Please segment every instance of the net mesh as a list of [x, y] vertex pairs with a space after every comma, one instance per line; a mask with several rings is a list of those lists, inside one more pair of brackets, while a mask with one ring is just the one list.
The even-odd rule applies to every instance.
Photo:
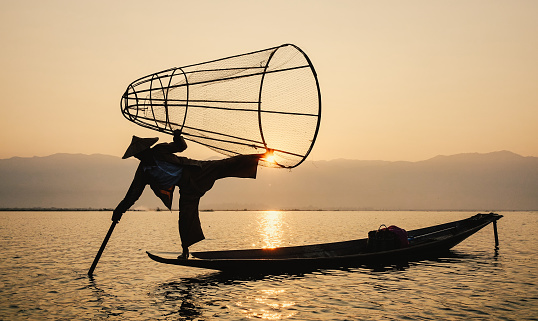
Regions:
[[315, 142], [320, 123], [321, 109], [321, 98], [317, 77], [312, 64], [304, 52], [294, 45], [288, 44], [281, 46], [207, 62], [165, 70], [139, 79], [130, 84], [122, 97], [121, 104], [122, 113], [129, 120], [139, 125], [162, 132], [171, 133], [176, 129], [182, 130], [185, 139], [199, 143], [228, 156], [240, 154], [263, 153], [268, 149], [274, 150], [274, 160], [262, 165], [289, 168], [297, 166], [308, 156]]

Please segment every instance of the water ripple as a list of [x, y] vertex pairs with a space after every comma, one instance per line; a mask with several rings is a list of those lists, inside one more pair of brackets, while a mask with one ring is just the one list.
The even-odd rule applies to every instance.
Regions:
[[[486, 228], [458, 246], [446, 257], [401, 265], [321, 270], [292, 274], [272, 275], [231, 275], [207, 270], [161, 265], [148, 259], [144, 250], [178, 251], [177, 216], [170, 213], [129, 213], [117, 227], [92, 279], [86, 273], [110, 223], [110, 214], [101, 212], [0, 213], [0, 240], [3, 250], [0, 262], [0, 320], [214, 320], [243, 320], [250, 319], [273, 320], [505, 320], [538, 320], [538, 268], [536, 262], [538, 236], [533, 233], [538, 227], [538, 212], [504, 213], [505, 217], [499, 222], [500, 249], [494, 250], [492, 229]], [[389, 221], [393, 224], [414, 228], [467, 217], [475, 213], [381, 212], [284, 212], [273, 213], [252, 212], [203, 213], [202, 219], [208, 240], [200, 243], [194, 250], [248, 248], [266, 245], [304, 244], [364, 237], [371, 227]], [[518, 222], [526, 222], [524, 230]]]

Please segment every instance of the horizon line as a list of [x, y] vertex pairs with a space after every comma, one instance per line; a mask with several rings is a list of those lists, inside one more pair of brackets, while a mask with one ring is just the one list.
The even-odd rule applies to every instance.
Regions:
[[[464, 152], [452, 154], [439, 154], [426, 159], [410, 161], [411, 160], [393, 160], [371, 159], [357, 159], [338, 157], [340, 158], [308, 160], [308, 157], [304, 162], [313, 162], [336, 161], [371, 161], [394, 162], [418, 162], [430, 160], [439, 157], [447, 157], [463, 155], [484, 155], [502, 153], [507, 153], [521, 157], [538, 158], [538, 156], [526, 156], [513, 152], [509, 150], [496, 150], [498, 151], [484, 152]], [[6, 158], [0, 158], [0, 160], [8, 160], [16, 158], [17, 159], [21, 158], [25, 159], [38, 158], [45, 158], [59, 155], [88, 156], [104, 156], [108, 157], [121, 158], [121, 156], [99, 153], [93, 153], [89, 154], [85, 153], [78, 153], [59, 152], [51, 154], [44, 156], [14, 156]], [[204, 160], [226, 158], [226, 156], [224, 155], [219, 154], [214, 156], [204, 158]]]
[[[413, 212], [489, 212], [526, 212], [528, 211], [533, 212], [538, 211], [538, 209], [499, 209], [495, 210], [465, 209], [390, 209], [344, 208], [330, 208], [304, 209], [300, 208], [282, 209], [250, 209], [245, 208], [241, 209], [200, 209], [199, 212], [285, 212], [316, 212], [325, 211], [342, 212], [346, 211], [361, 212], [400, 212], [404, 211]], [[8, 207], [4, 208], [0, 207], [0, 212], [85, 212], [112, 212], [115, 208], [102, 208], [80, 207], [25, 207]], [[151, 209], [129, 209], [130, 212], [169, 212], [174, 213], [180, 210], [172, 208], [171, 210], [159, 208], [158, 207]]]

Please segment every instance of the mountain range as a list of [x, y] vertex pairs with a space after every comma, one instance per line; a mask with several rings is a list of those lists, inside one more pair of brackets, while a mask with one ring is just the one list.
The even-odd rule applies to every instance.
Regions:
[[[295, 169], [289, 170], [259, 167], [257, 180], [230, 178], [217, 181], [214, 187], [202, 199], [200, 206], [201, 210], [294, 210], [466, 210], [489, 211], [512, 210], [538, 210], [538, 157], [524, 157], [505, 150], [484, 154], [474, 153], [435, 157], [424, 161], [412, 162], [367, 161], [355, 160], [306, 161]], [[136, 159], [123, 160], [118, 157], [105, 155], [55, 154], [50, 156], [25, 158], [17, 157], [0, 160], [0, 208], [114, 208], [123, 197], [129, 186], [137, 166]], [[148, 187], [141, 198], [135, 205], [134, 209], [149, 209], [164, 208]], [[177, 207], [178, 194], [173, 206]]]

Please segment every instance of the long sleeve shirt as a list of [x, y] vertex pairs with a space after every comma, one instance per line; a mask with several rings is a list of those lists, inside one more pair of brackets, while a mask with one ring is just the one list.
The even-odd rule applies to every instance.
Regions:
[[156, 166], [160, 163], [167, 167], [166, 163], [171, 164], [170, 168], [175, 168], [177, 172], [185, 166], [201, 166], [199, 161], [177, 156], [173, 154], [185, 150], [186, 145], [183, 140], [183, 145], [179, 142], [158, 144], [151, 149], [151, 153], [153, 158], [156, 162], [150, 165], [141, 162], [137, 169], [132, 182], [123, 200], [119, 203], [114, 212], [122, 214], [135, 204], [144, 191], [146, 185], [150, 185], [155, 194], [160, 198], [168, 209], [171, 209], [174, 188], [179, 180], [179, 177], [175, 182], [172, 177], [169, 182], [159, 182], [158, 176], [152, 175], [150, 166]]

